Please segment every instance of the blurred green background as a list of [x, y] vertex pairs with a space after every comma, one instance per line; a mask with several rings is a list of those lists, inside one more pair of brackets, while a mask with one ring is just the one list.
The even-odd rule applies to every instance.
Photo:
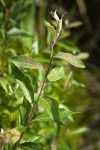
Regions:
[[[48, 123], [41, 123], [40, 128], [41, 128], [40, 135], [46, 136], [46, 131], [42, 131], [43, 127], [50, 135], [46, 139], [41, 142], [45, 144], [44, 149], [49, 150], [48, 146], [51, 142], [51, 150], [100, 150], [100, 2], [97, 0], [38, 0], [0, 0], [0, 77], [5, 77], [14, 87], [14, 82], [11, 78], [12, 71], [11, 64], [8, 63], [10, 58], [17, 55], [24, 55], [34, 57], [42, 63], [43, 63], [46, 69], [46, 63], [48, 63], [49, 53], [48, 51], [51, 39], [50, 31], [47, 26], [47, 21], [54, 25], [50, 12], [56, 9], [60, 17], [63, 12], [67, 12], [67, 15], [64, 17], [62, 33], [55, 47], [55, 53], [61, 50], [61, 51], [70, 52], [77, 55], [85, 62], [86, 69], [82, 70], [73, 68], [71, 67], [65, 66], [66, 72], [70, 70], [74, 72], [73, 75], [74, 80], [66, 87], [66, 82], [64, 80], [64, 86], [60, 80], [58, 85], [56, 82], [53, 87], [49, 87], [46, 90], [47, 93], [51, 94], [59, 99], [61, 99], [63, 103], [74, 111], [83, 112], [76, 115], [73, 122], [65, 121], [67, 127], [62, 127], [59, 131], [58, 137], [52, 138], [53, 130], [47, 129]], [[7, 120], [7, 112], [4, 112], [5, 108], [10, 111], [11, 104], [9, 92], [5, 94], [2, 87], [0, 85], [0, 127], [5, 129], [9, 127], [9, 122], [5, 124]], [[40, 72], [38, 72], [38, 79], [40, 84], [42, 82], [43, 74]], [[33, 82], [35, 86], [37, 85], [36, 80], [37, 73], [34, 71], [34, 77]], [[0, 81], [1, 85], [2, 85], [2, 82]], [[57, 64], [53, 64], [54, 66]]]

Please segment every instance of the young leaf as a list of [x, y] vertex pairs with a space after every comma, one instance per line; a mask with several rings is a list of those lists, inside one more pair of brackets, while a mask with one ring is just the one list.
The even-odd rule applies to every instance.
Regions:
[[53, 13], [52, 10], [50, 14], [54, 17], [54, 19], [57, 21], [59, 21], [59, 18], [56, 12], [58, 11], [56, 9]]
[[47, 113], [52, 120], [57, 123], [62, 124], [61, 122], [59, 110], [59, 105], [57, 101], [54, 99], [46, 96], [42, 98], [41, 101], [42, 104]]
[[10, 62], [14, 64], [19, 68], [25, 68], [38, 69], [43, 69], [43, 66], [37, 61], [30, 57], [24, 56], [18, 56], [20, 57], [15, 57], [10, 60]]
[[52, 69], [48, 76], [48, 80], [51, 81], [56, 81], [64, 77], [65, 73], [64, 72], [64, 68], [62, 67], [57, 67], [53, 69]]
[[69, 53], [68, 53], [61, 52], [57, 54], [53, 57], [58, 58], [64, 60], [68, 62], [74, 66], [80, 68], [85, 68], [84, 64], [80, 59], [73, 55]]

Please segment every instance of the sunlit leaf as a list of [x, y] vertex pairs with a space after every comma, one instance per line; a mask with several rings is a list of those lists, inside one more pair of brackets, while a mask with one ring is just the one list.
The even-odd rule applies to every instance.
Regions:
[[48, 27], [52, 25], [47, 21], [44, 21], [44, 24]]
[[49, 116], [54, 122], [62, 124], [61, 122], [59, 110], [59, 106], [58, 102], [54, 99], [46, 96], [47, 97], [43, 97], [41, 100], [41, 102], [44, 108]]
[[15, 57], [10, 60], [10, 62], [14, 64], [19, 68], [25, 68], [38, 69], [43, 69], [42, 65], [37, 61], [30, 57], [24, 56], [18, 56], [20, 57]]
[[39, 139], [39, 136], [35, 136], [31, 133], [30, 132], [26, 132], [20, 142], [20, 144], [28, 142], [34, 142]]
[[52, 69], [48, 76], [48, 80], [51, 81], [56, 81], [64, 77], [65, 75], [64, 68], [62, 67], [59, 67]]
[[0, 76], [0, 84], [5, 91], [6, 92], [10, 94], [11, 92], [12, 94], [12, 88], [10, 84], [7, 79], [2, 77], [2, 79]]
[[84, 63], [78, 58], [70, 53], [67, 53], [61, 52], [57, 54], [53, 57], [58, 58], [64, 60], [68, 62], [74, 66], [80, 68], [85, 68]]
[[58, 11], [56, 9], [53, 13], [52, 10], [50, 14], [54, 17], [54, 19], [57, 21], [59, 21], [59, 18], [56, 12]]

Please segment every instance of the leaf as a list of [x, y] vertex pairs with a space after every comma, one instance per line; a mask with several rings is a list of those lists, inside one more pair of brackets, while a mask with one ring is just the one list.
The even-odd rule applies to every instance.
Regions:
[[82, 128], [78, 128], [74, 130], [72, 130], [67, 132], [67, 135], [76, 135], [86, 133], [89, 129], [85, 127], [80, 127]]
[[33, 136], [33, 133], [28, 132], [26, 133], [25, 134], [21, 140], [20, 143], [21, 144], [28, 142], [34, 142], [39, 139], [39, 136]]
[[54, 99], [46, 96], [42, 98], [41, 101], [42, 104], [47, 113], [52, 120], [57, 123], [62, 124], [61, 122], [59, 110], [59, 105], [57, 101]]
[[47, 121], [51, 119], [47, 113], [48, 112], [44, 112], [40, 114], [36, 117], [34, 119], [31, 123], [35, 121]]
[[20, 106], [19, 111], [19, 121], [22, 126], [24, 125], [24, 118], [26, 111], [24, 107], [22, 106]]
[[61, 52], [57, 54], [53, 57], [58, 58], [64, 60], [68, 62], [74, 66], [80, 68], [85, 68], [84, 64], [80, 59], [73, 55], [69, 53], [68, 53]]
[[61, 104], [59, 107], [60, 109], [60, 116], [62, 119], [66, 117], [71, 121], [73, 122], [74, 120], [73, 116], [71, 116], [79, 113], [81, 112], [75, 112], [71, 110], [67, 107]]
[[50, 26], [50, 30], [52, 34], [53, 38], [57, 37], [56, 36], [56, 31], [54, 27], [55, 26]]
[[68, 28], [76, 28], [82, 25], [82, 22], [80, 21], [76, 21], [71, 23], [68, 25]]
[[57, 45], [62, 48], [68, 52], [73, 52], [74, 53], [79, 52], [79, 50], [74, 43], [67, 40], [65, 43], [59, 42], [57, 42]]
[[41, 150], [39, 149], [43, 150], [39, 144], [34, 143], [30, 142], [25, 142], [27, 143], [24, 143], [19, 146], [21, 149], [22, 150], [35, 150], [33, 149], [37, 150]]
[[28, 76], [24, 75], [24, 77], [23, 81], [16, 79], [16, 81], [19, 85], [25, 97], [29, 102], [30, 103], [32, 103], [34, 100], [34, 94], [32, 85], [30, 80]]
[[64, 68], [62, 67], [59, 67], [52, 69], [48, 76], [48, 80], [51, 81], [56, 81], [64, 77], [65, 75]]
[[0, 83], [2, 87], [5, 91], [6, 92], [10, 94], [12, 93], [12, 88], [10, 84], [7, 79], [6, 79], [2, 77], [2, 79], [0, 76]]
[[84, 60], [89, 58], [90, 57], [89, 53], [85, 52], [81, 53], [80, 52], [77, 56], [78, 58]]
[[[79, 113], [81, 112], [75, 112], [71, 110], [67, 107], [63, 105], [60, 105], [59, 109], [60, 115], [61, 120], [62, 119], [66, 118], [71, 121], [73, 122], [74, 121], [73, 116], [74, 115]], [[52, 118], [47, 111], [45, 112], [44, 112], [40, 114], [36, 117], [34, 119], [31, 123], [34, 123], [34, 121], [48, 121], [52, 119]], [[42, 101], [42, 100], [41, 99], [41, 101]]]
[[44, 24], [48, 27], [52, 25], [47, 21], [44, 21]]
[[84, 88], [85, 86], [86, 85], [73, 79], [71, 84], [75, 86]]
[[39, 47], [38, 38], [37, 36], [32, 45], [32, 49], [33, 49], [31, 53], [36, 54], [34, 55], [38, 55], [39, 51]]
[[56, 12], [58, 11], [56, 9], [53, 13], [52, 10], [50, 14], [54, 17], [54, 19], [57, 21], [59, 21], [59, 18]]
[[7, 34], [8, 34], [8, 36], [17, 38], [28, 37], [32, 37], [32, 35], [21, 29], [15, 28], [15, 27], [11, 29], [10, 29]]
[[43, 71], [43, 66], [37, 61], [30, 57], [24, 56], [17, 56], [19, 57], [15, 57], [10, 60], [10, 62], [17, 66], [19, 68], [25, 68], [38, 69], [42, 69]]
[[34, 91], [32, 83], [31, 78], [29, 75], [25, 74], [24, 74], [15, 66], [14, 65], [13, 73], [16, 79], [16, 81], [19, 85], [22, 91], [24, 96], [25, 96], [26, 100], [30, 101], [28, 102], [31, 103], [34, 101]]
[[72, 82], [73, 77], [72, 79], [73, 76], [73, 72], [72, 71], [70, 72], [69, 73], [66, 78], [65, 81], [64, 87], [64, 91], [70, 87]]
[[17, 107], [21, 105], [23, 102], [23, 97], [18, 98], [15, 102], [14, 100], [13, 107]]

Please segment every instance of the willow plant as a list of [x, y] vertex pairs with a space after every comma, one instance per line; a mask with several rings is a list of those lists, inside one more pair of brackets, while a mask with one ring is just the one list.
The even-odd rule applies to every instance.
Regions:
[[[48, 119], [52, 120], [56, 123], [62, 126], [63, 125], [64, 126], [62, 119], [65, 116], [71, 115], [71, 111], [70, 110], [68, 115], [68, 112], [67, 107], [59, 108], [59, 102], [55, 99], [49, 96], [45, 95], [44, 88], [48, 85], [48, 81], [53, 83], [54, 82], [64, 77], [64, 70], [63, 66], [54, 68], [50, 67], [52, 66], [52, 62], [56, 60], [63, 60], [72, 65], [79, 68], [85, 68], [84, 64], [83, 63], [79, 58], [75, 56], [70, 53], [60, 52], [56, 54], [54, 54], [54, 48], [56, 43], [59, 38], [62, 28], [62, 24], [63, 18], [65, 14], [66, 13], [62, 14], [61, 18], [58, 16], [56, 11], [50, 13], [55, 20], [56, 22], [56, 27], [52, 25], [49, 22], [48, 25], [49, 27], [52, 35], [52, 39], [50, 47], [50, 57], [48, 65], [46, 70], [44, 70], [44, 67], [36, 60], [30, 57], [22, 55], [20, 56], [15, 57], [10, 60], [10, 63], [14, 64], [14, 66], [15, 66], [13, 71], [15, 75], [17, 85], [18, 85], [22, 91], [23, 95], [27, 101], [30, 109], [28, 112], [26, 106], [25, 109], [23, 104], [22, 108], [20, 105], [19, 112], [20, 110], [19, 117], [19, 121], [22, 127], [23, 126], [24, 127], [23, 131], [21, 133], [17, 133], [17, 140], [11, 140], [11, 141], [13, 144], [12, 149], [15, 150], [19, 147], [20, 148], [22, 143], [21, 142], [25, 134], [29, 129], [33, 123], [35, 124], [34, 120], [38, 119], [42, 120], [43, 119]], [[39, 93], [37, 93], [37, 98], [34, 98], [34, 91], [32, 83], [29, 77], [23, 70], [23, 69], [27, 69], [26, 68], [42, 70], [46, 71], [45, 72], [44, 79], [42, 84], [40, 87]], [[36, 112], [38, 107], [39, 102], [41, 102], [41, 104], [45, 111], [43, 115], [36, 116]], [[5, 140], [3, 139], [9, 132], [9, 136], [11, 139], [15, 137], [10, 136], [10, 132], [12, 136], [12, 133], [13, 129], [10, 130], [12, 131], [7, 132], [0, 134], [0, 139]], [[26, 119], [25, 116], [24, 109], [26, 113]], [[0, 145], [2, 143], [0, 140]], [[3, 141], [3, 143], [2, 146], [4, 143]]]

